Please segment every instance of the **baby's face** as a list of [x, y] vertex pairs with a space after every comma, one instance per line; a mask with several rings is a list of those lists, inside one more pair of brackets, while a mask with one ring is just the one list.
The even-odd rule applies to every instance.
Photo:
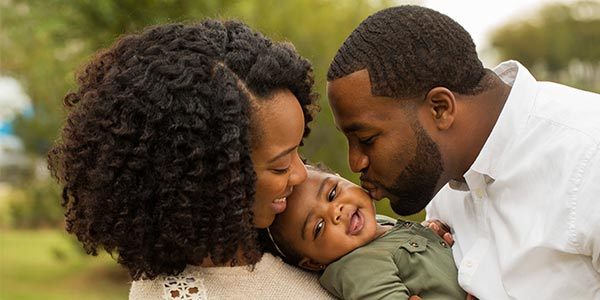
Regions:
[[374, 204], [368, 193], [359, 186], [345, 179], [335, 175], [309, 169], [307, 181], [297, 186], [287, 200], [289, 206], [282, 214], [278, 215], [274, 225], [278, 227], [286, 242], [300, 254], [316, 263], [327, 265], [353, 250], [368, 243], [377, 237], [379, 226], [376, 221]]

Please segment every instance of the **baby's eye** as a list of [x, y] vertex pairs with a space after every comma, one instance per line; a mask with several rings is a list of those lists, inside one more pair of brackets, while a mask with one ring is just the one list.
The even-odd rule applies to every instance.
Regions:
[[325, 224], [324, 220], [320, 220], [315, 227], [314, 238], [316, 239], [319, 235], [323, 228], [324, 228]]
[[332, 189], [328, 195], [328, 201], [333, 201], [337, 194], [337, 185], [338, 187], [337, 183]]

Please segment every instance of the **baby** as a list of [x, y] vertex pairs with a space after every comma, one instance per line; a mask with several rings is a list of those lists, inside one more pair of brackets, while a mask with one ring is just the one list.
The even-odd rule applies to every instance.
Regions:
[[457, 280], [457, 269], [454, 263], [450, 247], [435, 233], [417, 223], [404, 221], [396, 221], [392, 219], [376, 215], [374, 204], [368, 193], [359, 186], [325, 169], [308, 165], [308, 180], [297, 186], [287, 200], [287, 209], [279, 215], [269, 229], [274, 244], [286, 262], [309, 270], [323, 271], [320, 278], [321, 284], [336, 297], [344, 299], [408, 299], [410, 295], [418, 295], [424, 299], [464, 299], [468, 296], [459, 286]]

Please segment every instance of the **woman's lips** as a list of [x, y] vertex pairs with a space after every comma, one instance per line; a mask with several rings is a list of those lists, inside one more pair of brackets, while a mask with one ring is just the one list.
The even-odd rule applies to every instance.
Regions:
[[348, 228], [347, 233], [351, 235], [357, 235], [362, 229], [364, 225], [364, 218], [361, 212], [357, 209], [351, 216]]
[[271, 203], [271, 205], [276, 214], [283, 213], [281, 212], [285, 211], [287, 204], [287, 197], [284, 197], [276, 199]]

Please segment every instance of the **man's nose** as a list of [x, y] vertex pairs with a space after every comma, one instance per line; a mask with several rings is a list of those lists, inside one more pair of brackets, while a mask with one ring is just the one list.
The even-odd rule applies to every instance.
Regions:
[[369, 160], [368, 156], [363, 153], [359, 148], [358, 146], [350, 146], [349, 149], [349, 164], [352, 171], [356, 173], [363, 172], [368, 168], [369, 164]]

